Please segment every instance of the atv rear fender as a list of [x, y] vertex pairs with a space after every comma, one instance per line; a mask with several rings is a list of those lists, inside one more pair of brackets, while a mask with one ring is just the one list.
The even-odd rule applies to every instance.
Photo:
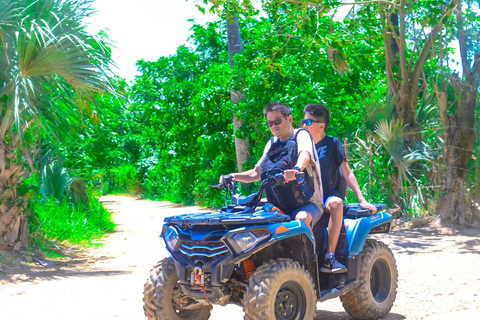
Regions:
[[381, 233], [388, 233], [390, 230], [390, 225], [392, 220], [392, 216], [386, 212], [382, 211], [370, 216], [357, 219], [344, 218], [344, 221], [346, 229], [346, 233], [349, 245], [349, 257], [352, 257], [360, 253], [363, 249], [366, 240], [370, 234]]

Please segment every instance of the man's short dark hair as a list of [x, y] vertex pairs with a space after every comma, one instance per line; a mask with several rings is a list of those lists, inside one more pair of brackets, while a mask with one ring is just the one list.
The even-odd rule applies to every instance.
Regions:
[[267, 105], [264, 109], [264, 116], [266, 117], [268, 112], [272, 112], [277, 111], [281, 112], [284, 117], [291, 115], [291, 108], [287, 105], [283, 103], [277, 102], [271, 102], [267, 104]]
[[304, 111], [303, 109], [304, 114], [310, 114], [315, 120], [324, 122], [325, 124], [325, 131], [328, 128], [330, 120], [330, 112], [328, 108], [324, 105], [320, 104], [309, 104], [305, 106]]

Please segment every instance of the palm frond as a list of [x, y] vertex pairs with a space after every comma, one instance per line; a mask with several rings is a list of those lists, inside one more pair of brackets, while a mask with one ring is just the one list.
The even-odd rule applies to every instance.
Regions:
[[0, 0], [0, 6], [2, 9], [0, 12], [0, 30], [5, 30], [7, 26], [9, 26], [15, 24], [15, 18], [17, 14], [18, 10], [13, 1], [4, 0]]
[[[39, 0], [35, 1], [21, 0], [0, 0], [8, 6], [10, 14], [2, 13], [1, 18], [11, 17], [7, 25], [0, 19], [0, 67], [0, 96], [8, 96], [8, 107], [14, 110], [15, 125], [19, 128], [25, 126], [32, 117], [42, 121], [56, 130], [60, 130], [71, 127], [66, 123], [78, 121], [78, 108], [76, 104], [77, 96], [91, 97], [93, 92], [104, 91], [113, 92], [108, 76], [109, 49], [103, 40], [86, 32], [82, 20], [91, 13], [90, 5], [92, 0]], [[16, 130], [20, 135], [24, 130]]]
[[393, 115], [394, 108], [395, 98], [393, 94], [385, 96], [387, 98], [380, 94], [373, 94], [371, 95], [366, 95], [364, 98], [364, 103], [362, 115], [364, 119], [367, 130], [373, 132], [379, 122], [391, 119]]
[[40, 188], [42, 197], [46, 199], [52, 196], [59, 200], [64, 196], [66, 191], [74, 184], [77, 179], [70, 176], [64, 167], [61, 160], [57, 160], [46, 164], [42, 171], [41, 183]]
[[395, 162], [403, 158], [404, 143], [405, 139], [405, 135], [403, 127], [401, 122], [393, 119], [392, 120], [382, 119], [377, 122], [375, 128], [375, 132], [380, 139], [381, 143], [385, 148], [388, 153]]
[[345, 53], [337, 43], [335, 46], [329, 45], [327, 49], [327, 54], [331, 62], [334, 69], [341, 75], [345, 73], [350, 72], [351, 70], [350, 66], [349, 66], [347, 57]]
[[425, 94], [420, 101], [416, 110], [417, 121], [424, 127], [438, 127], [441, 123], [438, 105], [435, 94], [429, 93]]

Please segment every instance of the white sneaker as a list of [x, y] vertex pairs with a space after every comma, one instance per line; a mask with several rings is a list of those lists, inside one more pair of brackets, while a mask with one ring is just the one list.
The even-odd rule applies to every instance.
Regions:
[[331, 258], [325, 260], [322, 267], [321, 266], [320, 272], [327, 273], [343, 273], [347, 272], [347, 268], [342, 264], [335, 259], [335, 257], [331, 257]]

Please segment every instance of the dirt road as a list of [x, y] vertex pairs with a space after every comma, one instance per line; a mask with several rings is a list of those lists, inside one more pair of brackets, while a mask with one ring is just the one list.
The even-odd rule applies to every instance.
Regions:
[[[142, 300], [143, 284], [152, 265], [166, 255], [159, 237], [164, 216], [190, 212], [198, 212], [199, 208], [174, 206], [166, 202], [155, 202], [119, 196], [106, 196], [101, 199], [109, 210], [113, 211], [115, 221], [118, 225], [117, 230], [104, 240], [104, 245], [84, 252], [65, 253], [71, 257], [47, 267], [32, 265], [15, 269], [5, 269], [0, 272], [0, 320], [46, 319], [51, 320], [143, 320]], [[390, 313], [384, 318], [389, 320], [412, 319], [480, 319], [480, 229], [468, 229], [458, 230], [425, 228], [397, 229], [382, 239], [394, 251], [399, 271], [399, 284], [396, 302]], [[351, 319], [343, 310], [339, 298], [317, 304], [316, 320]], [[211, 320], [243, 320], [242, 308], [236, 306], [214, 307]]]

